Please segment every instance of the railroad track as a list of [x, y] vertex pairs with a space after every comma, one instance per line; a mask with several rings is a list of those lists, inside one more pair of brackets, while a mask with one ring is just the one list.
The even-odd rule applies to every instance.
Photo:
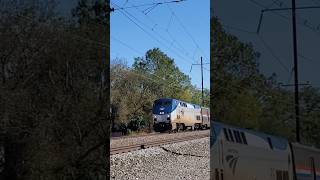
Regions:
[[210, 135], [206, 134], [202, 134], [204, 135], [197, 135], [182, 137], [178, 138], [168, 139], [161, 140], [138, 144], [130, 145], [126, 146], [112, 147], [111, 148], [110, 154], [113, 155], [118, 154], [125, 153], [138, 150], [145, 149], [152, 147], [162, 146], [163, 145], [175, 143], [182, 142], [190, 140], [198, 139], [207, 137]]
[[122, 139], [133, 138], [142, 137], [149, 136], [160, 135], [164, 133], [153, 132], [153, 133], [144, 134], [140, 135], [126, 136], [126, 135], [114, 137], [111, 137], [112, 140]]
[[[130, 138], [144, 137], [149, 136], [154, 136], [168, 134], [176, 134], [189, 132], [193, 132], [195, 131], [185, 130], [187, 131], [171, 132], [172, 133], [166, 132], [155, 132], [139, 135], [128, 136], [124, 135], [124, 136], [111, 137], [111, 140], [125, 139]], [[204, 131], [209, 131], [207, 130], [201, 130]]]

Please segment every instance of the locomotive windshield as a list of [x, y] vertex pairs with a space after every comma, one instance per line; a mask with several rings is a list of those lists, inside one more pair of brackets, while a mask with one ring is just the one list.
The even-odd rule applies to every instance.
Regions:
[[166, 114], [172, 112], [175, 108], [177, 103], [172, 99], [159, 99], [154, 102], [153, 110], [153, 114]]

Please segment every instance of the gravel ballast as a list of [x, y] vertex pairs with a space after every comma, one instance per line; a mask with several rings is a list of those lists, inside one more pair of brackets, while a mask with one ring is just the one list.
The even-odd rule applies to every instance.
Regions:
[[164, 140], [171, 139], [180, 138], [188, 136], [207, 135], [209, 136], [210, 131], [209, 130], [206, 130], [202, 131], [195, 131], [178, 133], [174, 133], [168, 134], [170, 133], [153, 134], [149, 136], [133, 137], [127, 137], [121, 138], [111, 139], [111, 143], [110, 146], [113, 147], [117, 147], [121, 146], [139, 144], [143, 144], [160, 140]]
[[111, 167], [110, 169], [111, 179], [136, 180], [157, 180], [155, 179], [164, 180], [180, 179], [201, 180], [210, 179], [209, 166], [209, 137], [200, 139], [193, 140], [157, 147], [115, 155], [110, 156], [110, 163]]

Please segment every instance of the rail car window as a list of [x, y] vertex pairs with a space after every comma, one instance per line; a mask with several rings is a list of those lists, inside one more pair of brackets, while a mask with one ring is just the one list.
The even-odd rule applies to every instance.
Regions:
[[242, 142], [239, 131], [233, 130], [234, 136], [237, 143], [241, 143], [242, 145]]
[[171, 101], [156, 101], [155, 104], [155, 106], [159, 106], [166, 107], [171, 106], [172, 102], [171, 104]]
[[245, 136], [244, 132], [241, 132], [241, 134], [242, 140], [244, 144], [247, 144], [246, 136]]
[[229, 128], [228, 131], [230, 138], [231, 141], [234, 142], [234, 138], [231, 130]]
[[228, 133], [226, 129], [227, 128], [223, 128], [224, 133], [225, 135], [225, 139], [226, 137], [227, 141], [230, 141]]
[[276, 172], [276, 180], [283, 180], [282, 177], [282, 172], [278, 170]]
[[237, 135], [241, 144], [243, 144], [243, 140], [242, 139], [239, 131], [237, 131]]
[[196, 120], [200, 120], [200, 116], [196, 116]]
[[270, 137], [267, 138], [270, 148], [273, 149], [273, 147], [272, 142]]
[[288, 171], [284, 171], [283, 174], [283, 180], [289, 180], [289, 176]]
[[237, 135], [236, 130], [233, 130], [233, 134], [236, 142], [239, 143], [239, 139]]
[[288, 171], [276, 170], [276, 180], [289, 180], [289, 175]]
[[180, 102], [180, 105], [183, 107], [187, 107], [187, 104], [182, 102]]

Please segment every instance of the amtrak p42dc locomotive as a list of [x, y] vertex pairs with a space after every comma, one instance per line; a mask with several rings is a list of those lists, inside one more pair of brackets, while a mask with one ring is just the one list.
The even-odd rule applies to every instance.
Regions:
[[178, 130], [177, 131], [181, 130], [185, 130], [189, 127], [191, 130], [198, 129], [203, 129], [210, 128], [210, 112], [208, 108], [203, 108], [198, 105], [187, 103], [179, 100], [167, 98], [164, 98], [154, 101], [153, 108], [154, 131]]
[[320, 151], [317, 149], [309, 147], [296, 143], [291, 143], [284, 138], [274, 136], [246, 129], [239, 128], [216, 122], [212, 123], [210, 142], [210, 159], [211, 179], [216, 180], [320, 180]]

